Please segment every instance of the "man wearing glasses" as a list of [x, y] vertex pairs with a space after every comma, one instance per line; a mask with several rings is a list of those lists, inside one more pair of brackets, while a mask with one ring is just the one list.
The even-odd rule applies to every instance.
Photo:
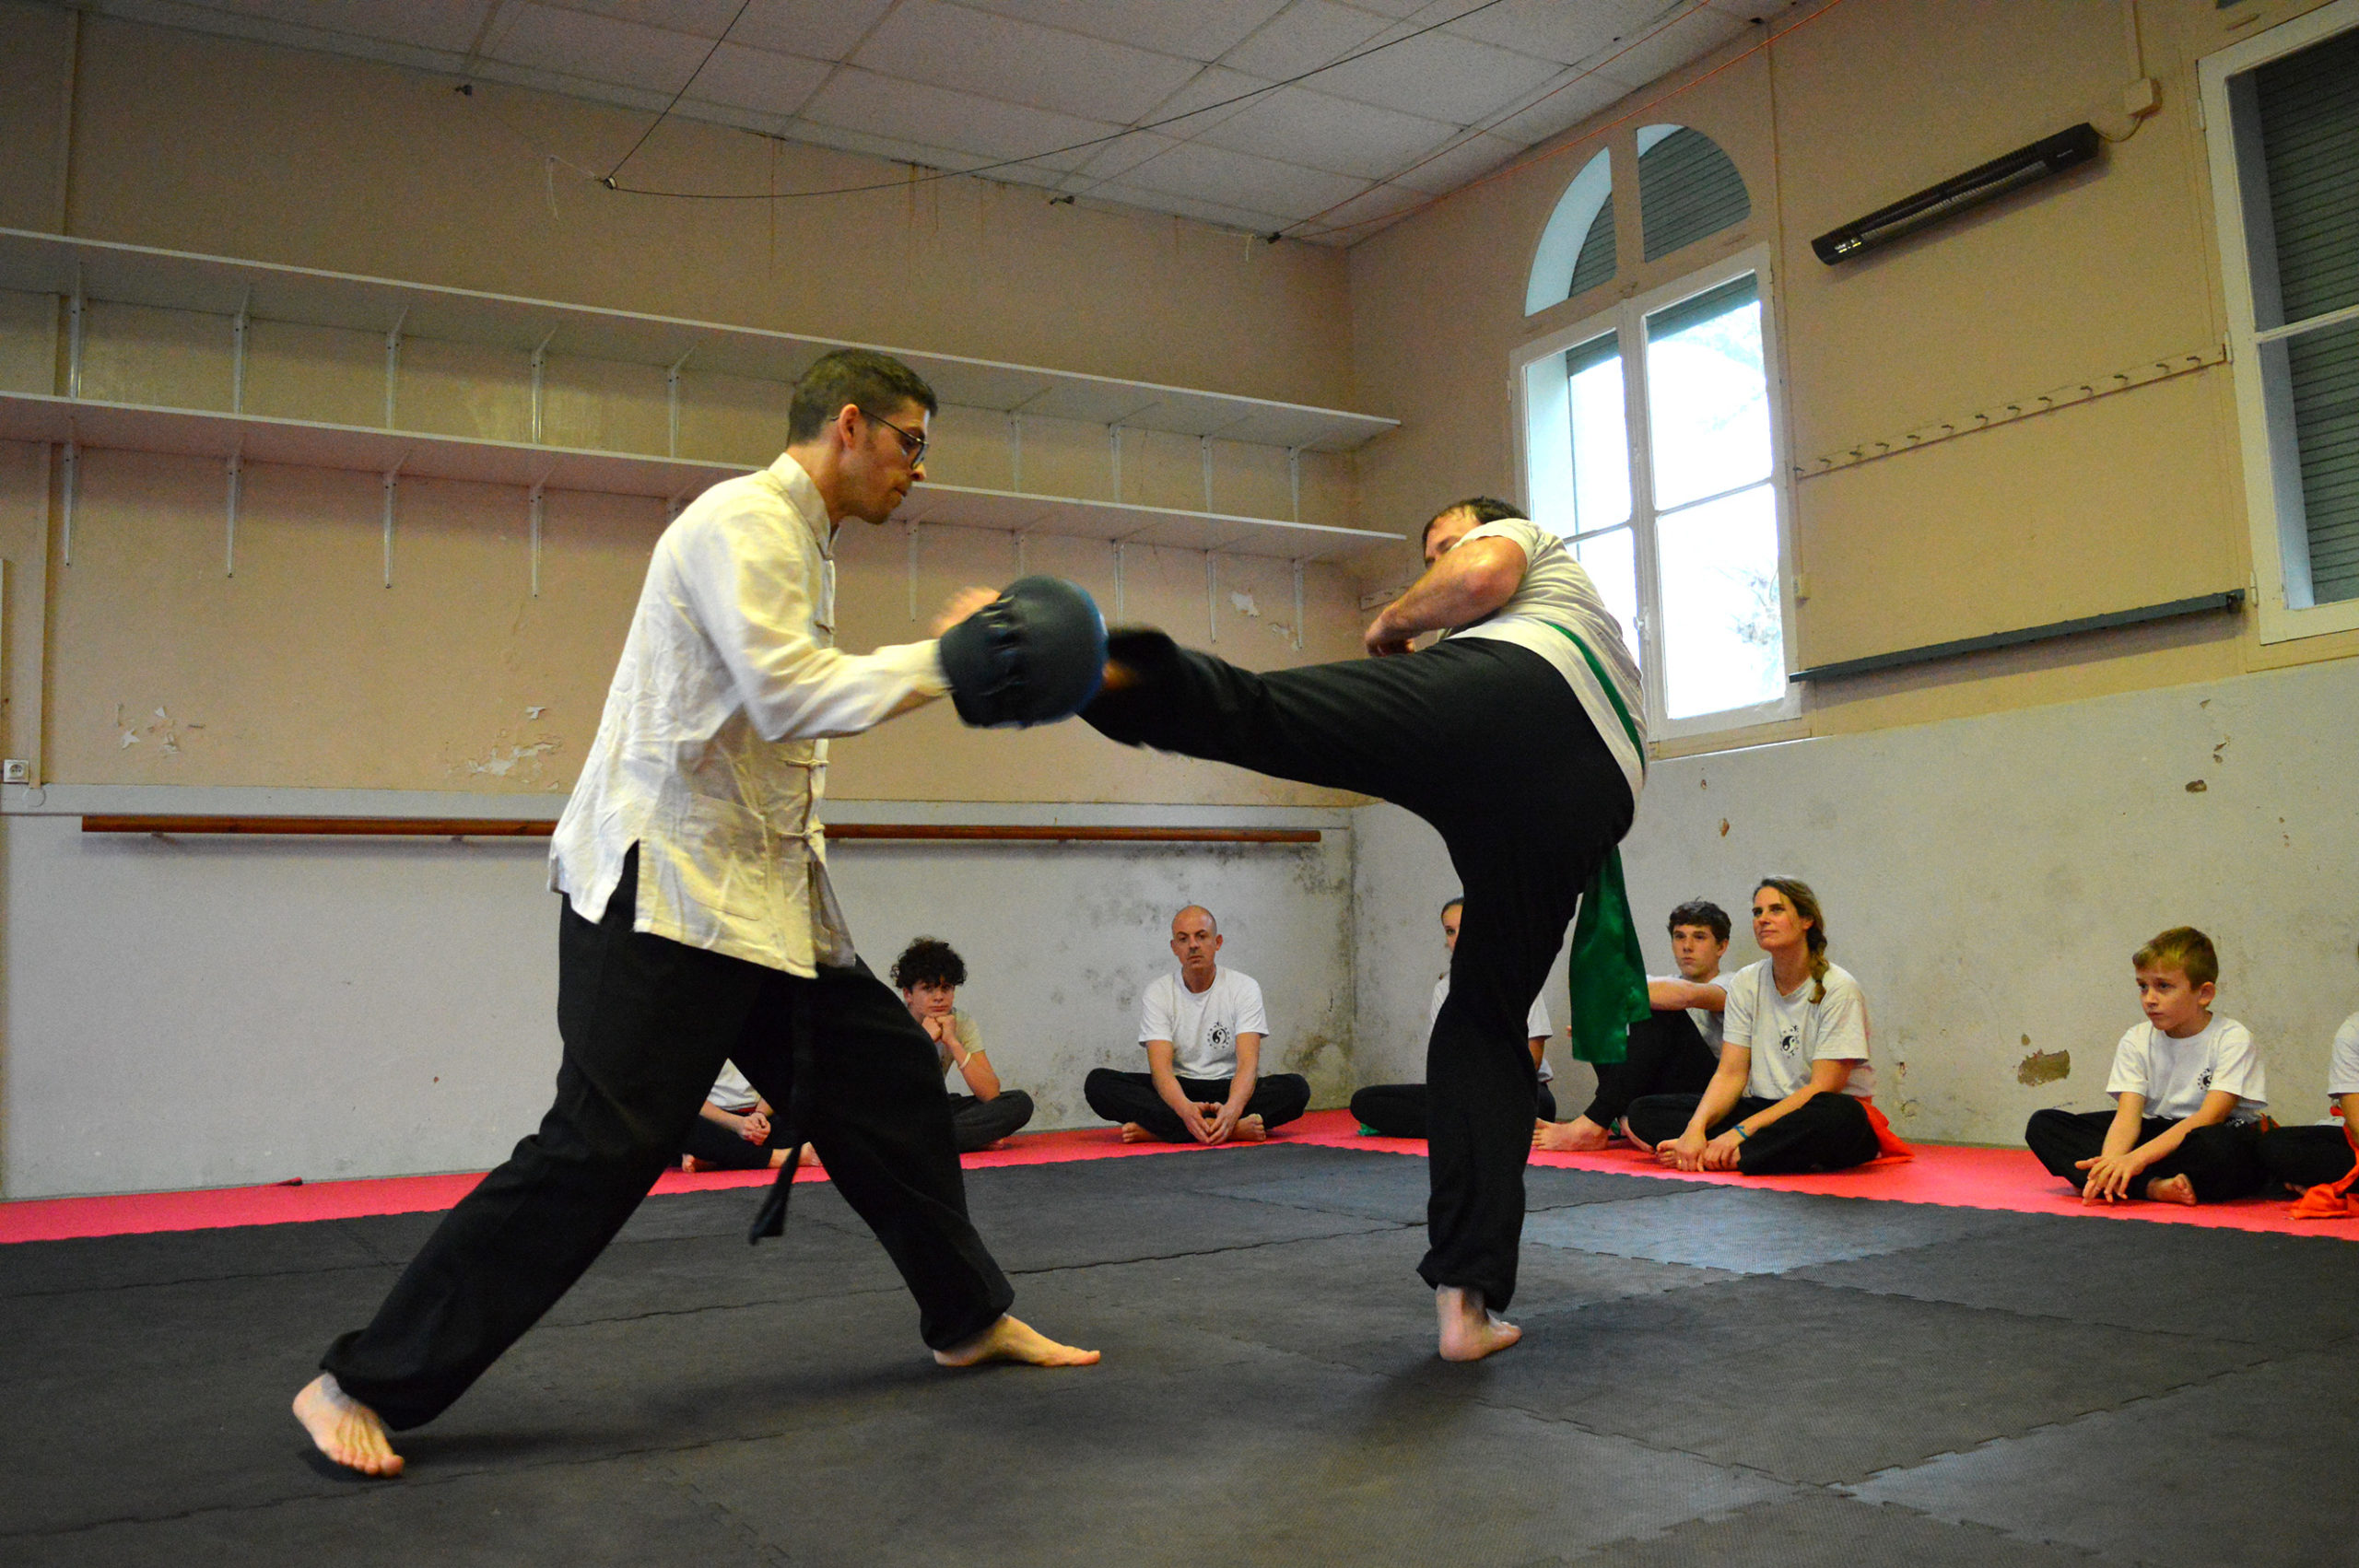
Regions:
[[[856, 734], [947, 692], [938, 639], [849, 655], [834, 649], [834, 535], [848, 516], [881, 524], [920, 479], [935, 396], [921, 378], [886, 355], [850, 349], [823, 356], [796, 385], [785, 451], [769, 469], [713, 486], [658, 540], [596, 739], [552, 843], [551, 887], [561, 894], [557, 1024], [564, 1044], [556, 1100], [540, 1127], [445, 1218], [367, 1328], [336, 1340], [294, 1411], [329, 1460], [368, 1475], [400, 1472], [387, 1433], [424, 1423], [452, 1403], [594, 1260], [666, 1166], [725, 1059], [810, 1139], [843, 1196], [877, 1234], [921, 1307], [921, 1335], [942, 1363], [1088, 1364], [1097, 1353], [1053, 1342], [1008, 1315], [1013, 1291], [970, 1224], [933, 1045], [898, 997], [860, 963], [827, 876], [817, 808], [829, 736]], [[989, 589], [959, 593], [933, 626], [934, 639], [994, 599]]]

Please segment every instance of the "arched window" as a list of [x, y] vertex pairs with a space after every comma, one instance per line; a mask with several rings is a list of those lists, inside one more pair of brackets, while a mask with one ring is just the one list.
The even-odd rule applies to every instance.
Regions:
[[1650, 262], [1743, 222], [1750, 214], [1749, 195], [1742, 177], [1726, 153], [1712, 139], [1691, 128], [1660, 123], [1643, 127], [1637, 133], [1639, 196], [1644, 259]]
[[1615, 246], [1610, 154], [1602, 149], [1590, 159], [1562, 195], [1540, 240], [1528, 281], [1526, 314], [1532, 315], [1612, 279], [1615, 267]]

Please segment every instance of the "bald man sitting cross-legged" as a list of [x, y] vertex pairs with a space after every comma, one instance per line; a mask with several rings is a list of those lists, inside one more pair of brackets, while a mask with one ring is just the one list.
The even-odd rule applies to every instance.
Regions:
[[1308, 1081], [1297, 1074], [1261, 1074], [1259, 1055], [1268, 1029], [1260, 986], [1250, 976], [1216, 965], [1222, 940], [1211, 912], [1200, 906], [1189, 906], [1173, 919], [1170, 946], [1180, 968], [1150, 983], [1144, 999], [1140, 1042], [1148, 1052], [1149, 1072], [1095, 1069], [1085, 1081], [1085, 1097], [1098, 1116], [1121, 1124], [1123, 1141], [1218, 1143], [1265, 1139], [1269, 1129], [1293, 1120], [1308, 1107]]

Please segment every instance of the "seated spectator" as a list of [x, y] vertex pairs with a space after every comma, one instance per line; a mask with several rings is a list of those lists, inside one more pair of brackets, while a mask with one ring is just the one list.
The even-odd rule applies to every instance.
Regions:
[[2201, 930], [2182, 927], [2165, 930], [2137, 951], [2132, 959], [2145, 1022], [2130, 1029], [2117, 1046], [2107, 1087], [2116, 1107], [2110, 1112], [2037, 1111], [2026, 1126], [2025, 1141], [2048, 1170], [2078, 1190], [2085, 1202], [2142, 1198], [2189, 1205], [2254, 1195], [2267, 1183], [2259, 1151], [2266, 1093], [2262, 1062], [2249, 1033], [2241, 1024], [2212, 1014], [2219, 971], [2214, 945]]
[[1180, 966], [1176, 974], [1159, 977], [1146, 987], [1139, 1039], [1148, 1055], [1147, 1073], [1096, 1069], [1085, 1080], [1086, 1101], [1102, 1117], [1119, 1123], [1125, 1142], [1259, 1141], [1308, 1108], [1308, 1081], [1297, 1074], [1261, 1074], [1261, 1050], [1268, 1029], [1260, 986], [1250, 977], [1215, 964], [1223, 941], [1209, 910], [1190, 905], [1173, 919], [1170, 947]]
[[891, 976], [911, 1014], [934, 1042], [943, 1073], [957, 1071], [968, 1093], [952, 1094], [955, 1144], [961, 1153], [996, 1147], [1028, 1122], [1035, 1111], [1031, 1098], [1022, 1091], [1003, 1088], [983, 1048], [979, 1030], [968, 1014], [956, 1008], [956, 991], [968, 978], [963, 959], [945, 942], [922, 935], [913, 940], [892, 965]]
[[[1367, 1131], [1382, 1136], [1420, 1139], [1427, 1138], [1427, 1095], [1424, 1083], [1374, 1084], [1356, 1091], [1350, 1101], [1350, 1111]], [[1543, 1124], [1552, 1125], [1556, 1107], [1549, 1083], [1554, 1075], [1545, 1059], [1545, 1047], [1555, 1030], [1541, 997], [1534, 997], [1526, 1023], [1528, 1041], [1538, 1077], [1535, 1109]], [[1444, 905], [1440, 915], [1447, 952], [1455, 952], [1464, 899], [1453, 898]], [[1426, 1023], [1427, 1038], [1449, 994], [1449, 977], [1446, 968], [1433, 988]]]
[[1735, 1170], [1746, 1176], [1848, 1168], [1875, 1158], [1884, 1148], [1869, 1098], [1873, 1087], [1866, 1003], [1855, 977], [1827, 960], [1825, 917], [1812, 889], [1799, 879], [1765, 878], [1755, 888], [1752, 910], [1755, 944], [1768, 956], [1727, 978], [1723, 1043], [1718, 1070], [1701, 1094], [1658, 1094], [1632, 1101], [1625, 1118], [1633, 1144], [1652, 1150], [1662, 1163], [1683, 1170]]
[[[773, 1125], [772, 1111], [731, 1061], [724, 1061], [720, 1074], [682, 1143], [681, 1169], [690, 1172], [712, 1170], [757, 1170], [783, 1165], [790, 1152], [783, 1142], [785, 1129]], [[809, 1166], [818, 1163], [815, 1152], [805, 1144], [799, 1164]]]
[[1731, 939], [1731, 917], [1716, 904], [1696, 899], [1676, 907], [1667, 921], [1677, 977], [1648, 978], [1651, 1016], [1629, 1026], [1625, 1061], [1595, 1064], [1597, 1092], [1585, 1112], [1562, 1125], [1544, 1116], [1535, 1129], [1533, 1145], [1543, 1150], [1572, 1152], [1602, 1149], [1615, 1134], [1627, 1135], [1621, 1123], [1632, 1101], [1653, 1094], [1701, 1094], [1718, 1067], [1726, 996], [1718, 967]]
[[2354, 1012], [2343, 1022], [2334, 1036], [2326, 1088], [2336, 1119], [2315, 1125], [2283, 1127], [2264, 1133], [2259, 1153], [2268, 1175], [2299, 1193], [2341, 1183], [2353, 1173], [2354, 1150], [2344, 1129], [2359, 1129], [2359, 1012]]

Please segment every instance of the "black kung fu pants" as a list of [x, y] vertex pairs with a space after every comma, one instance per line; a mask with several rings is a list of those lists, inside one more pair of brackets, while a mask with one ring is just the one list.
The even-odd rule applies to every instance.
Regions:
[[1489, 1308], [1505, 1308], [1513, 1298], [1537, 1081], [1524, 1024], [1589, 880], [1633, 819], [1630, 787], [1568, 685], [1545, 658], [1510, 643], [1461, 638], [1411, 654], [1256, 673], [1177, 645], [1159, 631], [1121, 631], [1109, 639], [1109, 656], [1140, 677], [1133, 686], [1100, 694], [1082, 716], [1109, 739], [1226, 763], [1283, 778], [1378, 796], [1411, 811], [1441, 833], [1466, 900], [1448, 997], [1429, 1036], [1427, 1063], [1430, 1172], [1429, 1248], [1418, 1269], [1427, 1283], [1480, 1290]]
[[2313, 1187], [2336, 1184], [2352, 1172], [2355, 1154], [2344, 1133], [2341, 1121], [2327, 1125], [2298, 1125], [2277, 1128], [2261, 1135], [2257, 1153], [2269, 1176], [2299, 1193]]
[[451, 1211], [402, 1276], [368, 1328], [338, 1338], [320, 1364], [396, 1430], [425, 1423], [449, 1406], [568, 1290], [616, 1235], [675, 1154], [724, 1059], [733, 1059], [766, 1101], [781, 1109], [794, 1104], [794, 1030], [809, 1028], [813, 1080], [804, 1088], [810, 1137], [838, 1189], [877, 1235], [920, 1305], [921, 1339], [938, 1350], [977, 1334], [1007, 1310], [1014, 1293], [969, 1223], [935, 1047], [898, 997], [860, 965], [804, 978], [635, 930], [636, 848], [599, 924], [565, 906], [560, 916], [558, 1021], [563, 1046], [555, 1101], [539, 1128]]
[[[2142, 1197], [2147, 1181], [2186, 1175], [2201, 1202], [2222, 1201], [2256, 1195], [2268, 1184], [2268, 1174], [2260, 1160], [2261, 1131], [2258, 1123], [2231, 1122], [2195, 1129], [2174, 1152], [2147, 1168], [2132, 1186], [2132, 1196]], [[2026, 1145], [2050, 1173], [2078, 1191], [2085, 1188], [2089, 1173], [2077, 1167], [2077, 1161], [2099, 1157], [2116, 1113], [2109, 1111], [2075, 1113], [2051, 1108], [2036, 1111], [2026, 1125]], [[2137, 1143], [2148, 1142], [2176, 1124], [2173, 1118], [2148, 1116], [2142, 1119]]]

